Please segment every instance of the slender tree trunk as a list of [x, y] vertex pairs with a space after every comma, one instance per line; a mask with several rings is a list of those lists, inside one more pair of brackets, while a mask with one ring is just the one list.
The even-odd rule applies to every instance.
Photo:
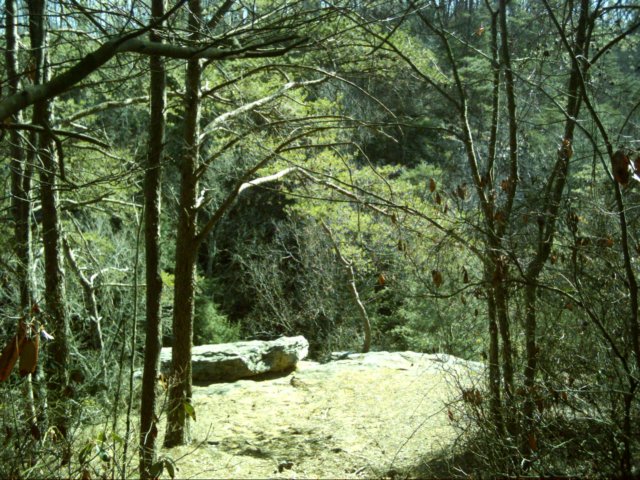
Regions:
[[[501, 253], [505, 250], [504, 240], [511, 216], [518, 180], [518, 153], [516, 111], [513, 75], [511, 71], [506, 24], [506, 0], [501, 0], [499, 12], [492, 11], [492, 42], [494, 69], [504, 68], [505, 72], [507, 107], [509, 114], [509, 172], [507, 194], [504, 202], [498, 203], [495, 196], [489, 192], [495, 191], [494, 179], [492, 174], [497, 142], [499, 95], [499, 71], [494, 70], [492, 127], [486, 171], [481, 172], [468, 112], [468, 101], [465, 84], [462, 79], [446, 32], [434, 26], [423, 14], [418, 14], [425, 24], [441, 39], [452, 70], [452, 75], [457, 95], [455, 99], [447, 94], [445, 97], [454, 103], [458, 112], [468, 164], [477, 194], [486, 233], [484, 241], [487, 248], [485, 274], [488, 309], [490, 316], [490, 371], [490, 386], [493, 390], [492, 395], [496, 413], [499, 405], [498, 381], [495, 376], [499, 371], [494, 362], [498, 362], [497, 351], [502, 354], [502, 374], [506, 398], [506, 406], [504, 424], [511, 435], [517, 428], [513, 395], [514, 379], [513, 351], [511, 338], [508, 305], [508, 291], [507, 258]], [[498, 19], [501, 23], [501, 48], [498, 47]], [[502, 349], [498, 348], [497, 338], [493, 334], [497, 331], [502, 342]], [[499, 427], [503, 421], [496, 418], [496, 423]]]
[[623, 394], [624, 410], [623, 408], [622, 437], [623, 449], [620, 467], [620, 470], [623, 477], [628, 478], [632, 478], [633, 464], [633, 440], [634, 436], [633, 431], [633, 421], [632, 406], [637, 386], [637, 382], [635, 380], [631, 380], [629, 391]]
[[330, 228], [326, 224], [322, 219], [321, 224], [323, 228], [328, 235], [333, 245], [336, 255], [349, 275], [349, 289], [355, 304], [360, 314], [363, 324], [363, 329], [364, 337], [362, 350], [363, 354], [369, 352], [371, 345], [371, 323], [365, 307], [360, 298], [357, 288], [354, 268], [352, 263], [343, 256]]
[[[489, 325], [489, 349], [487, 357], [489, 368], [490, 413], [498, 436], [504, 435], [504, 419], [502, 409], [500, 353], [496, 303], [493, 289], [487, 287], [487, 309]], [[483, 177], [489, 185], [493, 184], [494, 176], [493, 171], [496, 157], [498, 133], [500, 118], [500, 102], [501, 68], [499, 60], [498, 33], [498, 20], [499, 12], [491, 12], [491, 36], [493, 71], [492, 111], [489, 143], [487, 160]], [[484, 279], [485, 285], [490, 285], [492, 280], [494, 266], [485, 262], [484, 269]], [[491, 252], [487, 249], [486, 254], [487, 259], [491, 258]]]
[[[146, 332], [140, 420], [140, 477], [146, 479], [151, 477], [149, 470], [156, 458], [156, 439], [157, 435], [156, 414], [156, 388], [162, 339], [161, 304], [162, 282], [160, 272], [161, 249], [160, 245], [161, 193], [161, 169], [164, 146], [166, 83], [164, 61], [161, 57], [153, 56], [150, 60], [150, 71], [151, 111], [148, 154], [145, 175], [144, 193], [145, 197], [145, 220], [146, 292]], [[164, 14], [164, 0], [152, 0], [152, 16], [157, 19]], [[150, 35], [150, 41], [161, 42], [161, 37], [153, 30]]]
[[[563, 141], [557, 151], [556, 162], [552, 173], [546, 184], [546, 195], [536, 250], [536, 255], [525, 271], [526, 284], [525, 291], [525, 343], [526, 363], [524, 373], [524, 380], [526, 395], [523, 410], [523, 424], [521, 446], [524, 455], [528, 455], [531, 451], [529, 436], [535, 434], [535, 414], [534, 391], [538, 359], [536, 302], [538, 287], [538, 279], [549, 256], [553, 245], [561, 202], [568, 175], [575, 127], [581, 104], [581, 93], [580, 89], [582, 72], [581, 61], [574, 57], [568, 85], [567, 114]], [[580, 15], [574, 45], [575, 53], [579, 56], [586, 55], [587, 43], [587, 32], [589, 20], [589, 0], [581, 0]]]
[[499, 435], [504, 434], [504, 427], [501, 400], [501, 374], [499, 356], [500, 356], [499, 339], [495, 300], [492, 291], [488, 289], [487, 293], [488, 297], [487, 300], [489, 327], [489, 350], [488, 354], [489, 374], [490, 410], [495, 427]]
[[[31, 179], [31, 170], [25, 159], [25, 146], [20, 130], [9, 130], [9, 137], [10, 144], [9, 149], [11, 168], [12, 213], [14, 224], [15, 251], [18, 261], [17, 268], [21, 310], [26, 313], [30, 308], [32, 299], [32, 285], [30, 281], [30, 271], [32, 260], [30, 218], [31, 205], [30, 201]], [[5, 15], [6, 19], [5, 34], [6, 45], [5, 58], [9, 95], [14, 94], [19, 90], [18, 57], [18, 37], [15, 13], [15, 0], [6, 0], [5, 5]], [[9, 119], [11, 123], [21, 123], [21, 116], [18, 112]]]
[[502, 418], [508, 433], [513, 436], [516, 432], [517, 426], [514, 399], [514, 379], [513, 348], [511, 339], [508, 303], [507, 278], [508, 274], [506, 260], [500, 256], [491, 253], [492, 285], [488, 293], [489, 309], [495, 310], [495, 317], [489, 321], [496, 321], [501, 343], [501, 366], [503, 386], [505, 395], [505, 408], [502, 412]]
[[[499, 24], [500, 38], [499, 56], [501, 65], [504, 71], [505, 88], [509, 137], [509, 169], [507, 197], [502, 206], [502, 211], [505, 221], [497, 223], [497, 236], [500, 240], [500, 246], [504, 245], [504, 239], [506, 234], [519, 181], [518, 132], [515, 85], [511, 62], [510, 41], [508, 29], [507, 8], [507, 0], [500, 0], [497, 19]], [[505, 257], [498, 255], [496, 259], [495, 266], [499, 280], [495, 288], [495, 298], [502, 341], [503, 369], [508, 416], [506, 425], [510, 434], [515, 435], [517, 428], [517, 417], [514, 407], [514, 380], [513, 349], [510, 334], [510, 323], [508, 305], [508, 265]]]
[[[198, 166], [200, 102], [199, 94], [201, 67], [199, 59], [192, 59], [188, 61], [186, 77], [184, 149], [181, 167], [181, 187], [176, 245], [174, 302], [173, 317], [172, 373], [170, 382], [167, 429], [164, 444], [167, 448], [189, 442], [188, 421], [188, 406], [191, 402], [192, 391], [191, 368], [191, 352], [193, 332], [193, 318], [195, 295], [195, 277], [197, 254], [199, 243], [197, 237], [197, 176], [196, 171]], [[201, 20], [201, 6], [199, 0], [189, 0], [189, 27], [192, 40], [198, 40]]]
[[[54, 334], [55, 338], [48, 347], [49, 355], [46, 365], [49, 395], [49, 418], [51, 423], [66, 437], [69, 418], [66, 405], [68, 393], [69, 328], [65, 305], [64, 276], [62, 258], [61, 230], [58, 212], [57, 185], [56, 175], [58, 168], [50, 133], [51, 106], [48, 100], [35, 102], [33, 110], [33, 124], [42, 126], [44, 130], [38, 134], [36, 147], [39, 161], [40, 194], [42, 210], [42, 231], [44, 248], [45, 292], [46, 314], [51, 323], [49, 327]], [[35, 67], [34, 83], [41, 84], [46, 81], [47, 62], [46, 55], [46, 0], [30, 0], [29, 4], [29, 27], [31, 42], [33, 63]]]
[[[511, 338], [507, 293], [503, 279], [498, 283], [494, 289], [493, 296], [495, 303], [499, 330], [502, 343], [501, 354], [502, 352], [502, 361], [503, 379], [505, 391], [508, 400], [510, 400], [513, 394], [514, 388], [513, 348]], [[504, 264], [499, 262], [496, 270], [503, 268]]]
[[[31, 218], [31, 201], [32, 167], [25, 152], [25, 143], [21, 133], [17, 130], [10, 130], [9, 135], [9, 151], [11, 175], [11, 202], [14, 232], [14, 249], [17, 261], [16, 268], [20, 310], [25, 317], [31, 312], [34, 285], [31, 272], [32, 265]], [[5, 0], [5, 37], [6, 45], [5, 56], [8, 90], [9, 95], [17, 93], [19, 89], [18, 38], [17, 25], [14, 0]], [[26, 413], [30, 429], [38, 429], [38, 424], [32, 379], [32, 375], [28, 374], [23, 386], [26, 400]], [[9, 121], [15, 123], [21, 123], [22, 115], [18, 113], [10, 117]], [[45, 395], [41, 395], [45, 406]]]

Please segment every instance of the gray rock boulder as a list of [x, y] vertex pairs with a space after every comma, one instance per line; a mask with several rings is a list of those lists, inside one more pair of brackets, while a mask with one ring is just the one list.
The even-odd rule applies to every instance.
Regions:
[[[192, 347], [192, 377], [195, 382], [229, 382], [262, 374], [284, 372], [292, 370], [299, 360], [306, 358], [309, 346], [308, 341], [302, 336], [295, 337], [284, 337], [271, 341], [250, 341], [213, 345], [204, 345]], [[161, 370], [165, 373], [170, 372], [171, 362], [171, 348], [163, 348], [161, 352]]]

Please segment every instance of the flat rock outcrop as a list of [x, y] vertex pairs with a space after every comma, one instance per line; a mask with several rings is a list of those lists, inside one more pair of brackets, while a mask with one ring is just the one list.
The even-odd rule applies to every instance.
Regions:
[[[271, 373], [287, 372], [295, 368], [298, 362], [307, 357], [309, 345], [307, 340], [302, 336], [284, 337], [271, 341], [248, 341], [214, 345], [204, 345], [192, 347], [192, 373], [193, 381], [198, 383], [229, 382], [244, 378]], [[166, 373], [170, 372], [171, 362], [171, 347], [161, 349], [161, 370]]]
[[[428, 463], [453, 449], [460, 437], [465, 421], [461, 388], [482, 388], [485, 382], [485, 367], [482, 363], [467, 361], [450, 355], [409, 352], [373, 352], [365, 354], [342, 352], [330, 356], [336, 360], [323, 363], [301, 360], [291, 373], [255, 381], [251, 378], [193, 387], [193, 403], [198, 420], [191, 425], [194, 443], [165, 452], [173, 458], [178, 458], [181, 478], [205, 479], [214, 478], [245, 479], [266, 478], [343, 478], [348, 479], [377, 478], [433, 478]], [[164, 433], [163, 423], [158, 429]]]

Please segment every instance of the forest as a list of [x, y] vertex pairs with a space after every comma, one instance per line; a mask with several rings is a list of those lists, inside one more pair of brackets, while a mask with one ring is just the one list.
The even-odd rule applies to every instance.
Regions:
[[[305, 335], [312, 358], [323, 362], [334, 351], [408, 351], [445, 354], [485, 363], [483, 385], [466, 404], [467, 431], [451, 455], [449, 477], [640, 476], [640, 329], [638, 289], [640, 237], [640, 4], [627, 0], [0, 0], [0, 173], [3, 186], [0, 202], [0, 478], [174, 478], [176, 463], [158, 450], [189, 443], [189, 423], [193, 421], [191, 346]], [[164, 390], [158, 386], [160, 348], [173, 346], [171, 379]], [[84, 426], [99, 423], [105, 426], [100, 438], [83, 438]]]

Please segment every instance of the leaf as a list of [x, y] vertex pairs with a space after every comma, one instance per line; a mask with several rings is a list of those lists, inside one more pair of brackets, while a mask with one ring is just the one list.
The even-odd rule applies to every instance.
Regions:
[[4, 348], [0, 357], [0, 382], [6, 380], [10, 375], [19, 356], [21, 345], [24, 341], [24, 336], [14, 335]]
[[124, 440], [121, 436], [114, 432], [112, 432], [111, 435], [111, 439], [115, 442], [121, 445], [125, 444], [124, 443]]
[[92, 451], [94, 446], [92, 442], [89, 442], [82, 448], [78, 454], [78, 459], [80, 463], [80, 464], [84, 464], [87, 462], [88, 458]]
[[25, 339], [20, 352], [19, 373], [21, 377], [34, 373], [37, 365], [39, 346], [39, 335], [36, 334], [30, 338]]
[[439, 193], [436, 193], [435, 198], [435, 202], [439, 205], [443, 204], [442, 203], [442, 198]]
[[467, 389], [462, 389], [462, 398], [464, 402], [477, 406], [483, 403], [483, 399], [482, 394], [478, 389], [474, 388]]
[[42, 436], [41, 432], [37, 424], [36, 423], [32, 423], [30, 427], [30, 433], [32, 437], [36, 440], [40, 440]]
[[158, 382], [161, 386], [162, 388], [165, 392], [168, 391], [168, 380], [164, 374], [162, 373], [161, 372], [158, 376]]
[[432, 177], [429, 182], [429, 190], [432, 194], [436, 189], [436, 183], [434, 179]]
[[149, 470], [149, 474], [152, 479], [154, 479], [159, 478], [163, 471], [164, 466], [164, 462], [165, 461], [161, 460], [152, 465]]
[[614, 241], [612, 237], [611, 236], [607, 236], [598, 240], [598, 245], [601, 247], [606, 248], [610, 248], [614, 245]]
[[528, 437], [528, 439], [529, 447], [530, 447], [532, 451], [537, 451], [537, 439], [535, 435], [536, 434], [530, 433]]
[[186, 414], [195, 421], [196, 421], [196, 415], [195, 408], [187, 401], [186, 401], [182, 403]]
[[436, 287], [438, 288], [442, 285], [443, 281], [443, 277], [441, 272], [437, 270], [432, 270], [432, 279]]
[[625, 153], [621, 150], [617, 150], [611, 158], [612, 171], [615, 181], [622, 185], [627, 185], [629, 181], [630, 175], [630, 163], [629, 159]]
[[175, 474], [176, 468], [175, 464], [172, 459], [168, 458], [164, 458], [164, 465], [171, 479], [175, 479]]
[[469, 277], [467, 269], [463, 265], [463, 283], [467, 284], [468, 282], [469, 284]]

